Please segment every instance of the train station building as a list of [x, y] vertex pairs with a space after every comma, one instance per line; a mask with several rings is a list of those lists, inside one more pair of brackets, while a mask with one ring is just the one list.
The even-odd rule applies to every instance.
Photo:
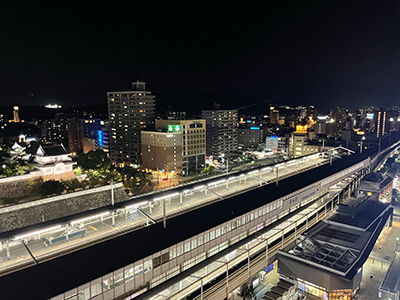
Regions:
[[361, 197], [352, 199], [348, 203], [339, 205], [337, 213], [326, 221], [321, 221], [298, 237], [295, 244], [277, 252], [278, 270], [282, 278], [292, 283], [300, 290], [326, 300], [339, 300], [352, 299], [359, 289], [362, 278], [363, 267], [380, 234], [384, 233], [387, 228], [391, 226], [393, 209], [390, 205]]

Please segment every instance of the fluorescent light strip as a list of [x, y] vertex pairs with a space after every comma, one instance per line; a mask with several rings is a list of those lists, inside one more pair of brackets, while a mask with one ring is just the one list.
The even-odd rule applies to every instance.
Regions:
[[127, 210], [131, 209], [138, 208], [138, 207], [149, 203], [146, 201], [144, 202], [142, 202], [135, 204], [125, 207], [125, 209], [129, 209]]
[[15, 240], [25, 239], [25, 238], [29, 237], [43, 233], [51, 231], [58, 229], [59, 229], [63, 226], [60, 225], [59, 225], [45, 229], [33, 232], [21, 235], [14, 237]]
[[226, 182], [226, 180], [222, 180], [214, 182], [213, 182], [208, 185], [214, 185], [221, 184]]
[[82, 219], [81, 219], [74, 221], [71, 222], [71, 225], [74, 225], [78, 223], [83, 223], [83, 222], [91, 220], [97, 218], [105, 216], [107, 216], [111, 213], [110, 212], [106, 212], [104, 213], [92, 216]]
[[153, 199], [154, 201], [158, 201], [174, 197], [179, 195], [179, 193], [174, 193], [172, 194], [171, 194], [165, 196], [161, 196], [163, 197]]

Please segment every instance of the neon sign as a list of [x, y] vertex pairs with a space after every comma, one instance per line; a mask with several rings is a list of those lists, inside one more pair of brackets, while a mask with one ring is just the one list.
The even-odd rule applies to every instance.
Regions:
[[98, 142], [99, 146], [103, 146], [104, 141], [103, 137], [103, 133], [100, 129], [98, 132]]

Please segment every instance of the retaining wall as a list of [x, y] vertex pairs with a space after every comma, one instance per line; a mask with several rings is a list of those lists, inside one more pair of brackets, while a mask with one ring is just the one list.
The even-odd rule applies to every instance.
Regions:
[[[16, 229], [63, 217], [82, 212], [106, 206], [111, 204], [111, 186], [105, 186], [96, 188], [38, 200], [16, 205], [4, 207], [0, 209], [0, 232], [5, 232]], [[114, 184], [114, 202], [117, 203], [130, 199], [121, 184]]]

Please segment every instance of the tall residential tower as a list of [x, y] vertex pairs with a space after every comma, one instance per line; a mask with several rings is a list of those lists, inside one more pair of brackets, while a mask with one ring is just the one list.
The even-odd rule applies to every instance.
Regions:
[[233, 153], [237, 151], [238, 147], [238, 110], [202, 110], [202, 118], [206, 120], [206, 155], [219, 156], [223, 154], [226, 156]]
[[136, 81], [132, 83], [132, 90], [128, 91], [121, 91], [107, 92], [109, 120], [109, 136], [110, 158], [113, 163], [120, 164], [141, 164], [141, 130], [146, 129], [150, 129], [154, 127], [155, 111], [155, 96], [146, 90], [146, 86], [145, 82]]

